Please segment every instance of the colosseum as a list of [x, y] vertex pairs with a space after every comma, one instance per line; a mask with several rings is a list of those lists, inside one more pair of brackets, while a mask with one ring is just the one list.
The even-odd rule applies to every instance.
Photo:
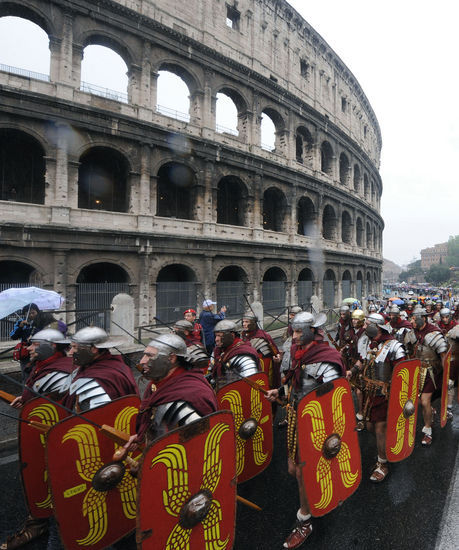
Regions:
[[[0, 69], [1, 285], [32, 283], [60, 291], [75, 308], [99, 307], [120, 290], [134, 297], [136, 325], [146, 325], [156, 316], [167, 321], [176, 317], [183, 307], [199, 306], [204, 296], [228, 305], [235, 316], [244, 308], [244, 296], [262, 301], [266, 310], [275, 311], [292, 304], [308, 304], [314, 295], [324, 307], [334, 307], [346, 296], [362, 297], [380, 291], [383, 223], [380, 213], [382, 183], [379, 173], [381, 135], [376, 116], [356, 78], [326, 42], [285, 0], [190, 0], [183, 2], [140, 0], [0, 0], [0, 17], [13, 16], [32, 21], [48, 34], [50, 54], [49, 76], [2, 65]], [[81, 64], [86, 47], [103, 45], [121, 56], [129, 70], [126, 97], [94, 89], [81, 82]], [[158, 84], [165, 72], [178, 76], [188, 87], [189, 113], [165, 109], [158, 104]], [[235, 122], [233, 130], [218, 124], [217, 103], [222, 96], [234, 106]], [[262, 133], [267, 120], [274, 126], [272, 145], [263, 144]]]

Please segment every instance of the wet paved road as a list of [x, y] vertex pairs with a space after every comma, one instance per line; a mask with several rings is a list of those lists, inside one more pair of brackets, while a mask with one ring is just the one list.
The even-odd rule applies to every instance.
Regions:
[[[457, 456], [459, 437], [459, 407], [456, 403], [454, 421], [441, 430], [437, 419], [434, 429], [434, 444], [428, 449], [421, 447], [419, 425], [416, 447], [411, 457], [402, 463], [391, 465], [390, 475], [382, 485], [373, 485], [368, 478], [376, 456], [373, 436], [365, 431], [360, 434], [362, 452], [363, 474], [361, 485], [355, 494], [339, 508], [323, 518], [314, 520], [314, 531], [304, 547], [316, 550], [343, 549], [401, 550], [420, 549], [435, 549]], [[298, 504], [296, 482], [286, 473], [285, 430], [275, 430], [275, 452], [272, 463], [264, 473], [239, 487], [239, 493], [263, 507], [263, 512], [259, 513], [238, 504], [236, 538], [234, 550], [280, 550], [294, 520]], [[18, 465], [13, 454], [0, 460], [0, 477], [2, 488], [0, 496], [0, 540], [16, 529], [26, 514], [20, 484]], [[46, 537], [26, 546], [27, 550], [47, 550]], [[116, 544], [118, 549], [129, 550], [136, 547], [132, 540]], [[458, 546], [443, 546], [440, 550], [452, 550]], [[48, 550], [57, 550], [60, 545], [52, 544]]]

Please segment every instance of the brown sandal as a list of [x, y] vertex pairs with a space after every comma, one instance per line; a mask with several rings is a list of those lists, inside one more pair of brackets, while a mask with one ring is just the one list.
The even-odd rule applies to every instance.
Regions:
[[0, 550], [13, 550], [20, 547], [41, 536], [48, 531], [48, 519], [39, 519], [29, 516], [26, 520], [22, 528], [15, 534], [8, 537], [5, 542], [0, 545]]

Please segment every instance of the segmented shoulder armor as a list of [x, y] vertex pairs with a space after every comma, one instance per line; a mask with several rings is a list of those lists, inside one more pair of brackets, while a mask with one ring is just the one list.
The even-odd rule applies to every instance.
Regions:
[[188, 424], [202, 417], [190, 404], [182, 400], [166, 403], [158, 406], [152, 418], [151, 432], [157, 437], [171, 430]]
[[228, 368], [236, 370], [241, 377], [247, 377], [251, 375], [259, 372], [257, 364], [253, 357], [249, 355], [238, 355], [231, 358], [228, 362]]
[[33, 383], [33, 387], [34, 391], [43, 394], [57, 393], [62, 394], [69, 390], [71, 378], [71, 375], [72, 374], [60, 371], [55, 371], [47, 374], [39, 379]]
[[399, 360], [407, 356], [404, 347], [402, 343], [395, 339], [394, 340], [390, 340], [390, 344], [388, 352], [388, 356], [389, 360], [394, 361]]
[[111, 399], [102, 386], [97, 381], [92, 378], [80, 378], [70, 384], [69, 393], [71, 395], [76, 395], [78, 405], [82, 411], [86, 411], [107, 403], [111, 401]]
[[432, 349], [438, 354], [443, 353], [447, 351], [448, 347], [447, 343], [443, 335], [440, 331], [431, 332], [426, 335], [424, 339], [424, 345], [428, 346]]
[[270, 355], [272, 355], [272, 351], [268, 342], [268, 341], [263, 338], [254, 338], [250, 340], [250, 343], [254, 349], [264, 357], [266, 357]]

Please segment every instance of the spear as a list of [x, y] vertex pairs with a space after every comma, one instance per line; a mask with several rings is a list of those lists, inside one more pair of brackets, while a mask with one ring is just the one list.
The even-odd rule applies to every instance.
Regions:
[[48, 432], [51, 427], [50, 425], [41, 423], [36, 421], [32, 421], [18, 417], [2, 412], [0, 412], [0, 415], [19, 421], [23, 422], [35, 428], [44, 433]]

